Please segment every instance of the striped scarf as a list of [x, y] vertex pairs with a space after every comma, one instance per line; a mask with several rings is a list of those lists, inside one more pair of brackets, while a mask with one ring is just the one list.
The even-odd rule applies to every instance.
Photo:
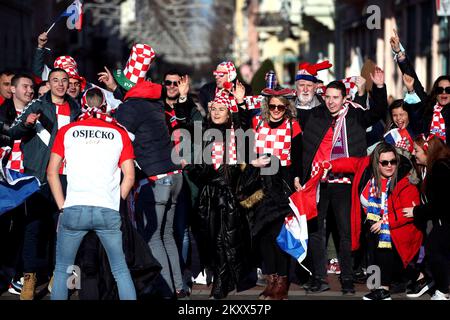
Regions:
[[437, 104], [434, 106], [432, 119], [430, 127], [430, 134], [433, 134], [438, 137], [445, 142], [446, 142], [446, 134], [445, 121], [442, 115], [442, 112], [443, 106]]
[[367, 220], [371, 221], [376, 222], [382, 221], [381, 227], [381, 231], [379, 237], [378, 248], [385, 248], [392, 249], [392, 242], [390, 232], [388, 216], [388, 196], [387, 192], [389, 188], [391, 181], [389, 178], [384, 189], [382, 185], [381, 197], [378, 196], [378, 189], [376, 185], [375, 178], [372, 178], [369, 183], [369, 193], [367, 211]]

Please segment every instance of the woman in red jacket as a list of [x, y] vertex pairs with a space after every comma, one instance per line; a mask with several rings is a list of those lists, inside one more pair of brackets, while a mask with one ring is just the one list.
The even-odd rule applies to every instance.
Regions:
[[[344, 158], [331, 161], [332, 172], [355, 173], [352, 189], [351, 227], [352, 245], [352, 250], [359, 249], [362, 227], [367, 238], [367, 247], [369, 262], [379, 266], [381, 271], [381, 286], [364, 296], [363, 300], [392, 300], [389, 291], [392, 275], [395, 270], [406, 268], [419, 252], [423, 237], [422, 233], [413, 223], [413, 219], [404, 217], [402, 213], [403, 208], [409, 207], [420, 202], [418, 188], [409, 181], [409, 172], [412, 167], [409, 161], [398, 154], [394, 146], [383, 142], [375, 148], [370, 157], [356, 158]], [[361, 207], [365, 213], [364, 222], [362, 222]]]

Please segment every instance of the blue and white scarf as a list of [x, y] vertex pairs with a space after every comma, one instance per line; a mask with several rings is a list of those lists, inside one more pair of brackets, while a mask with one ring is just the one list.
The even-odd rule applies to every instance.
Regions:
[[378, 248], [385, 248], [392, 249], [392, 242], [390, 232], [388, 216], [388, 192], [391, 181], [390, 178], [387, 182], [386, 187], [381, 193], [381, 197], [378, 196], [378, 189], [374, 178], [372, 178], [369, 183], [369, 191], [367, 211], [367, 220], [377, 222], [382, 221], [381, 228], [381, 232], [379, 233], [379, 237]]

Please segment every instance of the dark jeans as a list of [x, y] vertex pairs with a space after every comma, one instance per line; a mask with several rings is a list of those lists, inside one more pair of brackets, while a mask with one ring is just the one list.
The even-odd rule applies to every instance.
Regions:
[[26, 206], [25, 225], [23, 250], [22, 254], [25, 273], [34, 273], [46, 269], [50, 272], [54, 267], [49, 268], [49, 262], [54, 260], [49, 253], [52, 251], [55, 245], [55, 221], [57, 208], [52, 198], [48, 185], [44, 184], [39, 191], [35, 193], [26, 200]]
[[450, 255], [450, 223], [442, 224], [442, 225], [437, 222], [433, 221], [433, 228], [428, 236], [426, 243], [426, 250], [431, 273], [436, 285], [436, 289], [444, 293], [449, 293], [449, 277]]
[[2, 266], [6, 269], [4, 270], [8, 275], [8, 277], [14, 277], [16, 273], [22, 272], [22, 255], [24, 232], [25, 204], [23, 204], [18, 207], [0, 216], [0, 269]]
[[353, 280], [352, 266], [350, 222], [351, 198], [351, 185], [343, 184], [333, 184], [321, 183], [320, 188], [320, 200], [318, 204], [318, 211], [317, 224], [314, 229], [310, 229], [309, 238], [310, 239], [308, 248], [312, 258], [313, 264], [313, 274], [315, 278], [325, 279], [327, 275], [326, 265], [327, 267], [326, 234], [326, 218], [330, 205], [334, 215], [339, 237], [338, 259], [341, 270], [341, 280]]
[[290, 260], [290, 256], [280, 249], [276, 241], [278, 235], [284, 222], [284, 217], [272, 222], [265, 227], [260, 233], [261, 235], [259, 241], [260, 255], [261, 255], [264, 267], [264, 274], [276, 274], [283, 276], [287, 276], [289, 273]]
[[173, 295], [174, 291], [182, 289], [183, 285], [179, 260], [179, 253], [175, 241], [173, 229], [174, 223], [175, 209], [179, 193], [182, 187], [183, 179], [181, 174], [176, 174], [159, 179], [155, 182], [144, 185], [140, 190], [136, 204], [136, 216], [138, 232], [141, 234], [148, 244], [154, 256], [162, 267], [161, 274], [166, 285], [162, 290], [164, 296], [169, 297]]

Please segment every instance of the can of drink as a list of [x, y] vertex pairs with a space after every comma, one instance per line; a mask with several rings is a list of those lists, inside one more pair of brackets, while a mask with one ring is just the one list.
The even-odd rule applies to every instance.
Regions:
[[270, 89], [274, 89], [277, 85], [277, 81], [275, 72], [272, 70], [266, 74], [266, 87]]

